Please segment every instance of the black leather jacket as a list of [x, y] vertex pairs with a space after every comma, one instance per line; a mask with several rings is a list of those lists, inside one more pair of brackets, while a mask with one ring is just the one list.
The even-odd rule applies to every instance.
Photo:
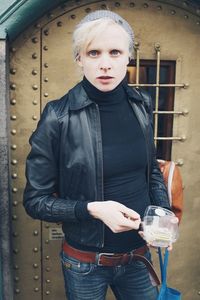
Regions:
[[[33, 218], [51, 222], [62, 222], [64, 233], [73, 241], [89, 246], [102, 247], [104, 243], [104, 224], [100, 220], [92, 218], [82, 222], [78, 220], [75, 214], [75, 207], [78, 201], [87, 201], [104, 200], [103, 186], [102, 157], [102, 146], [100, 120], [98, 106], [88, 98], [80, 82], [64, 96], [59, 100], [49, 102], [44, 109], [36, 130], [32, 135], [30, 139], [31, 149], [27, 159], [26, 170], [27, 183], [24, 193], [24, 205], [27, 212]], [[149, 185], [149, 191], [152, 204], [165, 207], [169, 207], [167, 192], [159, 169], [155, 157], [154, 144], [153, 139], [151, 103], [149, 96], [145, 93], [126, 86], [129, 101], [139, 121], [146, 140], [146, 151], [148, 159], [147, 178]]]

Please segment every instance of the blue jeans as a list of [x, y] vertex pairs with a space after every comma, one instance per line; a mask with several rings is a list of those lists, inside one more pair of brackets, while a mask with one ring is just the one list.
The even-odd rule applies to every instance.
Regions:
[[[132, 262], [126, 265], [113, 267], [105, 267], [90, 263], [84, 263], [67, 255], [63, 251], [61, 254], [61, 259], [64, 277], [66, 294], [68, 300], [105, 300], [107, 289], [110, 286], [117, 300], [156, 300], [158, 295], [157, 287], [152, 285], [148, 271], [143, 263], [139, 261]], [[150, 260], [150, 252], [147, 252], [145, 256]]]

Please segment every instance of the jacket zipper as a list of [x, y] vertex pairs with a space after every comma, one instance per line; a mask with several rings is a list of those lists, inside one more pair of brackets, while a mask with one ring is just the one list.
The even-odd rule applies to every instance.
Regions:
[[[98, 144], [98, 148], [101, 154], [101, 168], [102, 176], [101, 180], [102, 180], [101, 185], [102, 189], [101, 187], [101, 200], [104, 201], [104, 180], [103, 173], [104, 175], [103, 171], [104, 173], [103, 166], [103, 159], [102, 142], [101, 126], [101, 122], [99, 108], [97, 104], [96, 105], [97, 113], [97, 117], [100, 130], [99, 129]], [[102, 236], [101, 247], [105, 246], [104, 245], [105, 231], [105, 225], [102, 221]], [[100, 146], [101, 144], [101, 148]]]

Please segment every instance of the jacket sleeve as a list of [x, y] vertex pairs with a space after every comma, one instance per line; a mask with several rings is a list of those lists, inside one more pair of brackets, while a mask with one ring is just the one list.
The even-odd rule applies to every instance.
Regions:
[[151, 203], [154, 205], [164, 207], [168, 209], [170, 209], [170, 205], [166, 186], [164, 182], [164, 179], [159, 167], [156, 157], [156, 151], [154, 142], [153, 125], [153, 113], [151, 97], [146, 95], [143, 95], [146, 110], [150, 120], [149, 125], [150, 123], [149, 133], [150, 139], [149, 143], [151, 146], [150, 168], [149, 177], [149, 190]]
[[42, 114], [41, 118], [35, 131], [32, 135], [30, 139], [31, 150], [27, 158], [26, 165], [26, 177], [27, 181], [24, 193], [23, 203], [26, 211], [32, 218], [51, 222], [78, 221], [75, 212], [75, 207], [78, 202], [71, 199], [63, 199], [56, 196], [58, 190], [59, 172], [58, 168], [59, 164], [59, 123], [55, 112], [50, 102], [46, 106]]

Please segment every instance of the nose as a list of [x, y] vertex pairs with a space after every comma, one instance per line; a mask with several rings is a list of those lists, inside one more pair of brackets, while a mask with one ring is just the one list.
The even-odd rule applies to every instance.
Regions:
[[108, 56], [106, 55], [105, 55], [101, 57], [99, 64], [99, 69], [105, 72], [109, 70], [111, 70], [111, 62]]

